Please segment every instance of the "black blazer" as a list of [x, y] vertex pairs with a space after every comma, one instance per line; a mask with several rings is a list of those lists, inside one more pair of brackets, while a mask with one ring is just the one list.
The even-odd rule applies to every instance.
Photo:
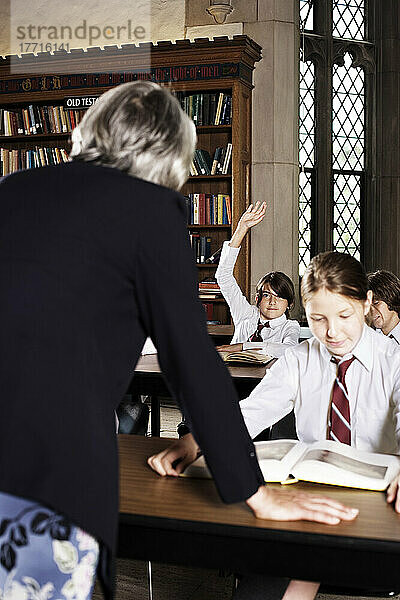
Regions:
[[185, 205], [182, 196], [166, 188], [128, 176], [115, 169], [76, 161], [67, 164], [24, 171], [5, 177], [0, 186], [0, 490], [41, 501], [55, 508], [114, 550], [118, 510], [117, 457], [114, 412], [128, 386], [146, 336], [151, 336], [158, 350], [160, 363], [171, 389], [183, 409], [196, 438], [205, 453], [222, 497], [227, 502], [240, 501], [252, 495], [263, 481], [250, 438], [245, 428], [231, 379], [207, 335], [204, 311], [197, 297], [197, 279], [186, 228]]

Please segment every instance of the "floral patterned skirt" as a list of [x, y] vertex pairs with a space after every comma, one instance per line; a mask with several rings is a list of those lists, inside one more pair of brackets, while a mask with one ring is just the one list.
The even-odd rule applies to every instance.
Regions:
[[94, 538], [69, 522], [66, 517], [55, 512], [47, 507], [35, 502], [0, 492], [0, 600], [86, 600], [91, 597], [95, 580], [100, 546]]

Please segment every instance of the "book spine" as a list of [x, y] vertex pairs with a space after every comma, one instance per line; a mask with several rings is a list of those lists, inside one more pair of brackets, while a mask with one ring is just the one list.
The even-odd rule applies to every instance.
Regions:
[[229, 225], [233, 224], [232, 223], [231, 203], [231, 197], [228, 195], [226, 195], [225, 198], [226, 207], [227, 215], [227, 220]]
[[198, 193], [194, 193], [193, 196], [193, 207], [194, 205], [193, 214], [193, 224], [197, 225], [200, 224], [199, 221], [199, 195]]
[[197, 167], [198, 165], [198, 170], [202, 175], [206, 175], [207, 173], [203, 158], [200, 149], [195, 149], [194, 160]]
[[33, 105], [29, 105], [28, 107], [30, 118], [31, 127], [30, 128], [30, 133], [35, 134], [36, 134], [36, 126], [34, 113], [33, 109]]
[[65, 133], [68, 131], [67, 128], [67, 123], [65, 115], [64, 107], [62, 106], [59, 107], [61, 121], [62, 127], [62, 132]]
[[231, 157], [232, 149], [232, 145], [233, 144], [229, 143], [227, 145], [222, 172], [223, 174], [227, 174], [229, 169]]
[[223, 196], [222, 194], [218, 194], [218, 211], [217, 224], [223, 224]]
[[206, 224], [206, 220], [205, 209], [206, 211], [205, 204], [205, 194], [203, 193], [199, 193], [199, 223], [200, 225], [204, 225]]
[[205, 224], [210, 226], [211, 222], [210, 201], [211, 194], [205, 194]]
[[193, 119], [193, 95], [191, 95], [189, 96], [188, 109], [188, 113], [189, 117]]
[[199, 262], [202, 264], [204, 264], [205, 260], [205, 250], [206, 242], [205, 244], [206, 239], [205, 236], [200, 236], [200, 251]]
[[41, 119], [39, 107], [36, 105], [33, 106], [34, 110], [35, 119], [36, 127], [36, 132], [39, 134], [43, 133], [44, 131]]
[[213, 303], [209, 302], [202, 303], [206, 313], [206, 317], [207, 321], [209, 321], [213, 320]]
[[222, 210], [222, 224], [227, 224], [227, 219], [226, 202], [226, 197], [227, 196], [223, 195]]
[[198, 119], [197, 124], [198, 126], [202, 126], [204, 122], [203, 118], [204, 102], [204, 95], [202, 92], [198, 97]]
[[211, 255], [211, 237], [208, 237], [208, 235], [205, 239], [205, 262]]
[[210, 115], [209, 124], [213, 125], [215, 121], [216, 110], [217, 100], [217, 95], [213, 92], [210, 96]]
[[217, 125], [221, 124], [220, 123], [220, 117], [222, 105], [224, 95], [222, 92], [219, 94], [217, 107], [214, 124]]
[[225, 147], [221, 149], [221, 151], [217, 168], [216, 174], [222, 174], [222, 171], [226, 153], [226, 147]]
[[22, 135], [24, 134], [24, 130], [22, 114], [22, 110], [18, 110], [16, 114], [17, 120], [17, 127], [18, 135]]

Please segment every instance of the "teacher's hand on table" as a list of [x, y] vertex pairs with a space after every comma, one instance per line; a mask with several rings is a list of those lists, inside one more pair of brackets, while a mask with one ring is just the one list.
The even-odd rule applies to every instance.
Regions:
[[196, 442], [192, 434], [188, 433], [163, 451], [155, 455], [149, 457], [147, 462], [152, 469], [162, 476], [168, 475], [177, 476], [184, 471], [184, 469], [196, 459], [200, 451], [199, 447]]
[[[332, 499], [285, 488], [279, 489], [261, 486], [255, 494], [246, 500], [246, 502], [257, 518], [286, 521], [295, 520], [306, 520], [329, 524], [337, 524], [342, 520], [351, 521], [359, 514], [357, 509], [350, 508]], [[192, 462], [196, 459], [200, 450], [193, 436], [189, 433], [160, 453], [149, 457], [148, 463], [152, 469], [162, 476], [168, 475], [177, 476]]]
[[343, 520], [349, 521], [354, 519], [358, 514], [358, 509], [351, 508], [329, 498], [285, 488], [278, 489], [265, 486], [261, 486], [255, 494], [246, 500], [246, 502], [257, 518], [287, 521], [302, 520], [312, 521], [334, 525]]

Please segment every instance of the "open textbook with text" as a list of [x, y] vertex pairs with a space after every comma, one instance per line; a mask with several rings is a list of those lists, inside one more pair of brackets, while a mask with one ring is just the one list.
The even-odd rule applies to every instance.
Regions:
[[[400, 471], [400, 457], [386, 454], [371, 453], [358, 450], [347, 445], [328, 440], [309, 444], [287, 439], [262, 442], [255, 442], [256, 451], [260, 466], [266, 482], [274, 482], [287, 483], [300, 480], [333, 485], [373, 490], [385, 490], [391, 481]], [[182, 475], [190, 477], [211, 477], [203, 456], [199, 456], [185, 471]]]
[[226, 351], [220, 351], [220, 354], [223, 361], [230, 364], [231, 363], [246, 364], [254, 366], [260, 366], [265, 365], [271, 361], [274, 358], [262, 352], [255, 350], [243, 350], [241, 351], [232, 352]]

